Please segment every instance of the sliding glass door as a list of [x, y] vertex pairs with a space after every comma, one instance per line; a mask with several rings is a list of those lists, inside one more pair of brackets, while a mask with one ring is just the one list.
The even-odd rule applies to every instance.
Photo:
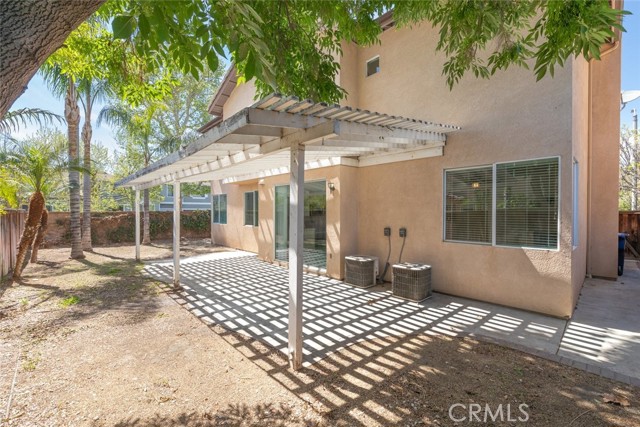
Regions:
[[[309, 182], [304, 183], [304, 225], [303, 230], [304, 248], [303, 261], [305, 265], [321, 268], [326, 268], [326, 180]], [[289, 235], [289, 185], [275, 187], [275, 252], [277, 260], [288, 261]]]

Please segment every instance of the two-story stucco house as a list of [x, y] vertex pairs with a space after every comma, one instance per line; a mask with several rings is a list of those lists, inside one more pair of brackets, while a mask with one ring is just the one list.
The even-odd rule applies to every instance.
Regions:
[[[577, 57], [537, 83], [532, 71], [514, 67], [485, 80], [467, 76], [450, 91], [441, 72], [445, 56], [436, 52], [437, 32], [428, 24], [398, 30], [387, 15], [380, 44], [364, 47], [345, 42], [337, 82], [349, 93], [339, 107], [275, 95], [258, 101], [253, 83], [238, 84], [232, 68], [211, 103], [212, 122], [203, 128], [203, 137], [191, 146], [122, 182], [139, 189], [164, 183], [211, 180], [213, 193], [212, 238], [216, 243], [257, 253], [260, 258], [270, 262], [286, 262], [289, 255], [291, 209], [302, 210], [296, 241], [304, 246], [304, 264], [332, 277], [344, 278], [344, 256], [359, 254], [376, 256], [384, 263], [391, 244], [390, 263], [406, 261], [430, 264], [434, 291], [565, 317], [571, 316], [586, 275], [616, 279], [616, 268], [620, 71], [619, 44], [603, 45], [602, 60], [589, 62]], [[295, 159], [304, 159], [304, 203], [292, 204], [290, 183], [296, 183]], [[399, 237], [399, 228], [406, 228], [406, 239]], [[391, 237], [384, 236], [385, 227], [391, 227]]]

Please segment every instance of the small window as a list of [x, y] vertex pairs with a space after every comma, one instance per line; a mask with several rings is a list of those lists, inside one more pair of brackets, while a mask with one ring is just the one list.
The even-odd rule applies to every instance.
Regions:
[[251, 226], [258, 226], [258, 191], [244, 192], [244, 225]]
[[212, 195], [212, 213], [213, 211], [212, 219], [213, 224], [227, 224], [227, 194], [220, 194], [218, 195]]
[[367, 61], [366, 69], [366, 73], [367, 77], [376, 74], [380, 72], [380, 60], [379, 56], [376, 57]]
[[166, 188], [167, 188], [166, 193], [168, 197], [173, 197], [173, 193], [174, 189], [173, 190], [173, 185], [167, 185]]

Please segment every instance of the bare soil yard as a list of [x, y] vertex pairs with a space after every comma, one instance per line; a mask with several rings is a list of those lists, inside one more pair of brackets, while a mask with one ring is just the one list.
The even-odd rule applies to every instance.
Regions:
[[[450, 406], [459, 402], [453, 414], [458, 418], [467, 417], [469, 404], [489, 405], [494, 414], [502, 403], [504, 421], [488, 419], [488, 424], [461, 422], [457, 425], [598, 426], [640, 426], [639, 390], [591, 374], [502, 347], [469, 339], [415, 335], [357, 343], [296, 374], [288, 369], [286, 357], [260, 343], [217, 327], [209, 328], [180, 306], [177, 292], [140, 274], [143, 266], [134, 262], [132, 246], [97, 248], [83, 260], [68, 260], [69, 249], [42, 249], [40, 264], [26, 268], [23, 282], [0, 286], [0, 425], [17, 426], [373, 426], [377, 425], [442, 426], [456, 425], [448, 416]], [[142, 253], [147, 260], [171, 256], [169, 243], [143, 247]], [[202, 241], [184, 244], [182, 256], [225, 249], [210, 247]], [[526, 404], [527, 423], [507, 422], [507, 404], [513, 418], [524, 417], [517, 405]]]

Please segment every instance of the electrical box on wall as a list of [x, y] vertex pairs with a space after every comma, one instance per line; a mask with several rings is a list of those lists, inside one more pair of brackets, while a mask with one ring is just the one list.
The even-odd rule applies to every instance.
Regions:
[[407, 232], [406, 228], [403, 227], [399, 229], [399, 236], [402, 237], [406, 237]]
[[391, 228], [389, 227], [385, 227], [384, 230], [384, 236], [391, 236]]

